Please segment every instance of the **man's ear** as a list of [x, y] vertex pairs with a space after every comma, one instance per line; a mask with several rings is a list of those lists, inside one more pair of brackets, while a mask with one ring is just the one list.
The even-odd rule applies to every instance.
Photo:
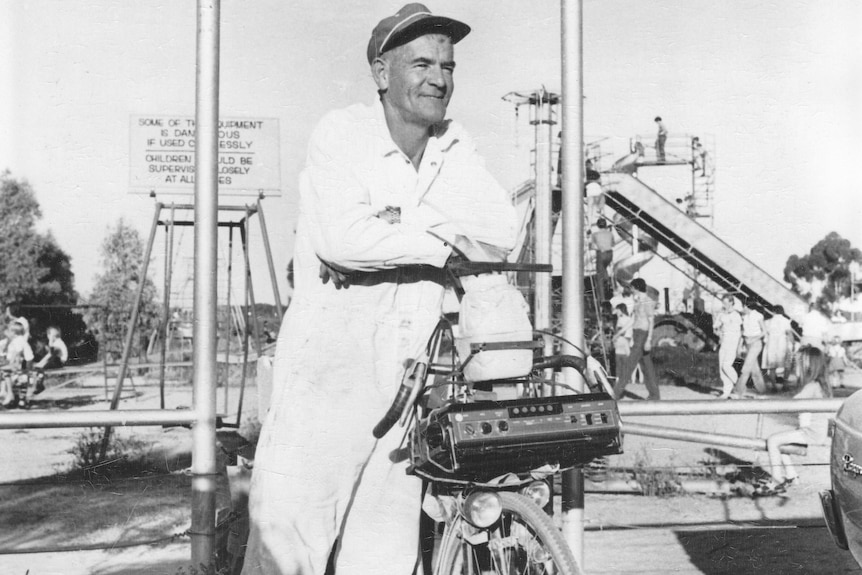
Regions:
[[377, 57], [371, 64], [371, 70], [373, 78], [378, 88], [378, 92], [384, 92], [388, 89], [389, 81], [389, 63], [381, 57]]

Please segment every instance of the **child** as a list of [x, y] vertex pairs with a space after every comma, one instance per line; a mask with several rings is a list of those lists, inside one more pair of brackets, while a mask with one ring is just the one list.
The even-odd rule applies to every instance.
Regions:
[[831, 340], [826, 349], [827, 361], [827, 376], [832, 387], [844, 387], [844, 372], [848, 361], [845, 348], [843, 346], [839, 337], [835, 335]]
[[61, 332], [57, 327], [51, 326], [46, 331], [48, 342], [47, 346], [48, 350], [47, 354], [34, 366], [39, 369], [55, 369], [63, 367], [68, 359], [68, 353], [67, 346], [61, 338]]
[[[7, 372], [1, 392], [3, 393], [3, 407], [9, 407], [16, 401], [14, 390], [6, 388], [12, 386], [11, 380], [16, 379], [22, 372], [27, 373], [32, 366], [34, 355], [27, 339], [27, 329], [18, 319], [9, 324], [8, 332], [9, 342], [6, 349], [6, 356], [7, 364], [2, 369]], [[25, 407], [29, 400], [30, 391], [28, 386], [27, 392], [22, 401]]]
[[[821, 434], [814, 431], [812, 413], [799, 413], [797, 429], [778, 432], [769, 436], [766, 440], [771, 469], [771, 479], [755, 487], [755, 495], [774, 495], [782, 493], [790, 486], [798, 481], [798, 475], [793, 466], [790, 456], [780, 452], [780, 446], [788, 444], [808, 445], [818, 439]], [[826, 376], [826, 358], [819, 348], [807, 347], [801, 351], [802, 375], [802, 388], [793, 399], [806, 399], [832, 397], [831, 389]]]

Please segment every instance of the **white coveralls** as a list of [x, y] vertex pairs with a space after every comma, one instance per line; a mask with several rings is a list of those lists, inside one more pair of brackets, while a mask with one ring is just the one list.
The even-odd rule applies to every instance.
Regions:
[[[323, 574], [333, 541], [340, 538], [337, 575], [410, 574], [417, 559], [421, 481], [405, 474], [406, 459], [395, 455], [404, 433], [397, 427], [377, 442], [371, 430], [387, 410], [401, 381], [404, 361], [420, 355], [438, 319], [444, 290], [437, 276], [452, 250], [426, 230], [457, 230], [473, 239], [511, 250], [516, 238], [516, 214], [504, 189], [489, 175], [465, 131], [453, 122], [430, 138], [418, 171], [393, 142], [386, 126], [381, 103], [370, 106], [356, 105], [326, 115], [311, 137], [306, 168], [300, 178], [300, 210], [295, 253], [295, 294], [280, 330], [274, 366], [273, 399], [257, 449], [250, 498], [251, 532], [243, 573], [272, 575]], [[318, 279], [319, 259], [362, 273], [353, 274], [349, 288], [338, 290]], [[390, 224], [375, 215], [388, 206], [401, 208], [401, 224]]]

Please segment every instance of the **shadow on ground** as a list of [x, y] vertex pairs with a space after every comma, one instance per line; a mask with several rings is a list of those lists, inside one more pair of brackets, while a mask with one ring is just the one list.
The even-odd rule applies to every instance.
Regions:
[[695, 567], [705, 575], [731, 575], [752, 574], [765, 575], [847, 573], [860, 574], [862, 571], [849, 553], [836, 547], [823, 523], [813, 520], [802, 523], [757, 526], [718, 530], [676, 530], [676, 537]]

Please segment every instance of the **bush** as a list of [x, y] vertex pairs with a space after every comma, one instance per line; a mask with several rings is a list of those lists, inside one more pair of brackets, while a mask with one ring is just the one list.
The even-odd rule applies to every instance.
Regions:
[[130, 437], [122, 437], [117, 430], [112, 430], [104, 460], [100, 458], [101, 447], [104, 434], [104, 428], [91, 428], [86, 429], [76, 438], [75, 443], [67, 452], [73, 456], [72, 471], [80, 472], [88, 478], [103, 477], [112, 477], [123, 474], [150, 471], [147, 456], [151, 448], [146, 442]]

